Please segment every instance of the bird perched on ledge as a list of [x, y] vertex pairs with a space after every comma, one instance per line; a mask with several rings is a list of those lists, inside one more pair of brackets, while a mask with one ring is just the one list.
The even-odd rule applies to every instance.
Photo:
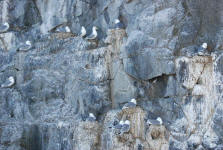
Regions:
[[92, 33], [87, 37], [85, 38], [88, 40], [96, 40], [98, 35], [97, 31], [98, 29], [98, 27], [94, 26], [92, 28]]
[[5, 23], [0, 25], [0, 33], [6, 32], [9, 28], [9, 25], [6, 21]]
[[155, 120], [156, 119], [148, 119], [146, 123], [148, 124], [146, 125], [162, 125], [163, 123], [162, 119], [159, 117]]
[[69, 26], [60, 25], [55, 28], [51, 30], [54, 31], [58, 33], [71, 33], [71, 28], [70, 30]]
[[206, 51], [207, 47], [207, 43], [204, 43], [197, 49], [198, 55], [204, 55]]
[[8, 88], [14, 85], [15, 84], [15, 80], [13, 76], [11, 76], [0, 86], [3, 88]]
[[124, 123], [124, 121], [122, 119], [118, 124], [114, 126], [115, 129], [119, 129], [119, 131], [122, 127]]
[[67, 26], [66, 25], [65, 30], [68, 34], [69, 33], [71, 32], [70, 28]]
[[81, 32], [80, 35], [83, 39], [85, 37], [87, 32], [86, 31], [85, 27], [83, 25], [81, 28]]
[[120, 129], [121, 135], [124, 133], [129, 132], [130, 128], [130, 121], [128, 120], [126, 120], [122, 126], [121, 131]]
[[93, 113], [89, 113], [89, 118], [88, 116], [87, 121], [94, 122], [92, 121], [96, 121], [96, 118]]
[[25, 44], [20, 45], [20, 48], [19, 46], [18, 51], [27, 51], [32, 48], [32, 44], [31, 41], [26, 41]]
[[124, 29], [125, 28], [123, 23], [121, 23], [119, 19], [115, 19], [115, 24], [114, 28], [117, 29]]
[[132, 108], [136, 107], [137, 104], [136, 99], [131, 99], [131, 101], [125, 104], [122, 109], [123, 111], [123, 109]]

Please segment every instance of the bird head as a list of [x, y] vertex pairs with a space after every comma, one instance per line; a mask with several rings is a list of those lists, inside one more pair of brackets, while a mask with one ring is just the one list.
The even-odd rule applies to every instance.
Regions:
[[82, 31], [86, 29], [85, 28], [83, 25], [81, 28]]
[[10, 82], [14, 82], [14, 77], [12, 76], [10, 76], [9, 79]]
[[126, 119], [125, 124], [130, 125], [130, 121], [128, 119], [127, 121]]
[[93, 26], [93, 30], [96, 30], [94, 31], [98, 30], [98, 27], [97, 26]]
[[4, 25], [8, 27], [9, 27], [9, 26], [8, 22], [5, 22]]
[[118, 123], [122, 125], [124, 124], [124, 121], [122, 120]]
[[115, 24], [119, 23], [121, 21], [119, 19], [115, 19]]
[[89, 117], [95, 118], [95, 117], [93, 113], [89, 113]]
[[66, 32], [71, 32], [70, 28], [67, 26], [65, 28]]
[[131, 99], [131, 102], [135, 104], [137, 104], [136, 99]]
[[207, 47], [207, 43], [203, 43], [202, 46], [202, 47], [206, 49]]
[[28, 45], [31, 45], [31, 41], [26, 41], [27, 46]]
[[161, 125], [163, 122], [161, 118], [159, 116], [156, 120], [160, 122]]

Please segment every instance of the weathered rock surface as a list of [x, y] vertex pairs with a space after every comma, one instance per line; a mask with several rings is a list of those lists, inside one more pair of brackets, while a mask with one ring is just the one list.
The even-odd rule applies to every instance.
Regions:
[[[222, 34], [223, 28], [223, 3], [217, 0], [194, 1], [190, 0], [181, 1], [175, 0], [168, 1], [158, 0], [46, 0], [0, 0], [0, 23], [8, 22], [10, 26], [8, 31], [0, 34], [0, 85], [11, 76], [15, 77], [16, 84], [9, 88], [0, 88], [0, 150], [134, 150], [169, 150], [197, 150], [208, 149], [219, 150], [223, 149], [223, 98], [222, 92], [223, 88], [223, 38]], [[89, 35], [93, 25], [99, 27], [97, 42], [88, 41], [78, 36], [81, 26], [85, 26]], [[130, 121], [131, 126], [130, 131], [121, 135], [114, 127], [121, 119]], [[162, 126], [145, 125], [147, 118], [156, 119], [159, 115], [164, 121]], [[124, 104], [132, 98], [137, 99], [137, 107], [132, 109], [120, 110]], [[197, 57], [196, 50], [204, 42], [208, 43], [207, 55]], [[32, 42], [32, 48], [26, 52], [17, 51], [18, 47], [28, 40]], [[111, 29], [114, 24], [114, 20], [119, 17], [127, 29]], [[54, 31], [62, 26], [67, 26], [71, 29], [71, 33], [55, 33]], [[97, 121], [93, 122], [84, 121], [90, 112], [96, 116]]]

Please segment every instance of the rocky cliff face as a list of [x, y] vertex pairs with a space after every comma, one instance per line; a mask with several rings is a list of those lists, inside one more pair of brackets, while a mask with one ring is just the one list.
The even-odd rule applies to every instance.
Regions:
[[[0, 34], [0, 84], [4, 83], [8, 77], [13, 76], [16, 82], [11, 88], [0, 88], [0, 150], [143, 150], [201, 150], [205, 149], [222, 150], [223, 146], [223, 57], [222, 53], [223, 47], [223, 3], [218, 0], [168, 0], [39, 0], [0, 0], [0, 22], [7, 22], [11, 25], [8, 31]], [[97, 43], [88, 41], [78, 36], [81, 26], [85, 26], [90, 34], [93, 24], [100, 28]], [[122, 119], [130, 119], [131, 127], [129, 132], [119, 135], [113, 127], [114, 123]], [[197, 47], [204, 42], [208, 42], [208, 55], [202, 56], [196, 56]], [[21, 43], [27, 40], [33, 43], [33, 48], [26, 52], [16, 51]], [[137, 108], [121, 110], [122, 106], [132, 98], [137, 98]], [[164, 122], [162, 126], [146, 125], [147, 118], [155, 119], [160, 116]], [[114, 20], [119, 17], [126, 27], [126, 30], [110, 29], [114, 24]], [[69, 26], [72, 33], [55, 33], [54, 30], [63, 26]], [[84, 121], [89, 112], [94, 113], [98, 119], [94, 122]]]

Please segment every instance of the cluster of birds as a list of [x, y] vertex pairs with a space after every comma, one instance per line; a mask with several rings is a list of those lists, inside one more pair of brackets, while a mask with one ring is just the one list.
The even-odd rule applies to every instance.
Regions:
[[[118, 134], [121, 135], [124, 133], [130, 132], [129, 131], [131, 127], [131, 122], [128, 120], [119, 120], [121, 121], [117, 121], [113, 123], [113, 126], [116, 131], [118, 131]], [[122, 107], [122, 111], [123, 110], [131, 108], [135, 108], [137, 105], [136, 99], [132, 99]], [[159, 117], [156, 119], [148, 119], [146, 123], [148, 125], [162, 125], [163, 123], [162, 119]], [[96, 117], [95, 116], [93, 113], [89, 113], [89, 115], [87, 119], [86, 120], [91, 122], [96, 121]]]
[[[82, 26], [80, 36], [88, 40], [93, 40], [97, 38], [98, 34], [97, 32], [98, 28], [99, 27], [93, 26], [92, 29], [92, 33], [88, 36], [86, 38], [87, 32], [84, 26]], [[129, 120], [121, 120], [119, 123], [114, 126], [114, 128], [120, 130], [120, 134], [122, 134], [126, 132], [129, 132], [131, 123], [130, 122]], [[3, 88], [8, 88], [12, 87], [15, 83], [15, 78], [12, 76], [11, 76], [0, 86]], [[148, 125], [162, 125], [163, 123], [162, 119], [159, 117], [156, 119], [148, 119], [146, 123]], [[29, 50], [32, 46], [32, 45], [31, 41], [26, 41], [25, 44], [20, 45], [18, 49], [20, 51], [25, 51]], [[137, 103], [135, 99], [131, 99], [131, 101], [127, 103], [123, 106], [122, 110], [136, 107]], [[202, 55], [205, 54], [207, 47], [207, 43], [203, 43], [197, 50], [198, 55]], [[7, 22], [1, 25], [0, 26], [0, 33], [3, 33], [9, 30], [9, 25]], [[124, 26], [120, 21], [119, 19], [116, 19], [114, 28], [117, 29], [123, 29], [124, 27]], [[85, 120], [92, 122], [92, 121], [96, 121], [96, 118], [94, 114], [93, 113], [89, 113], [89, 115], [87, 119]], [[71, 32], [70, 28], [67, 25], [65, 28], [65, 32]]]
[[[128, 120], [121, 120], [119, 123], [114, 126], [116, 130], [117, 129], [120, 129], [121, 134], [129, 131], [130, 127], [130, 121]], [[12, 76], [11, 76], [0, 86], [3, 88], [8, 88], [12, 87], [15, 83], [15, 78]], [[131, 101], [130, 101], [123, 106], [122, 109], [122, 110], [130, 108], [132, 108], [136, 107], [137, 104], [136, 99], [131, 99]], [[150, 125], [162, 125], [163, 122], [161, 118], [159, 116], [156, 120], [150, 119], [147, 120], [147, 124]], [[87, 119], [86, 120], [91, 122], [96, 121], [96, 118], [94, 114], [93, 113], [89, 113], [89, 115]]]
[[[87, 32], [84, 26], [82, 26], [81, 29], [79, 36], [86, 39], [87, 40], [93, 40], [97, 39], [98, 33], [97, 34], [98, 27], [94, 26], [92, 28], [92, 32], [89, 36], [85, 36], [87, 35]], [[20, 45], [19, 46], [17, 50], [18, 51], [26, 52], [32, 48], [32, 44], [29, 40], [24, 43]], [[7, 88], [11, 87], [15, 84], [15, 80], [13, 76], [11, 76], [0, 86], [3, 88]], [[4, 33], [8, 31], [10, 27], [9, 23], [6, 22], [0, 25], [0, 33]], [[121, 23], [119, 19], [116, 19], [114, 28], [117, 29], [124, 29], [124, 25]], [[67, 26], [65, 26], [64, 30], [62, 29], [56, 30], [56, 32], [60, 32], [62, 31], [70, 33], [71, 31], [69, 27]], [[93, 114], [89, 114], [89, 118], [94, 118]]]
[[[130, 128], [131, 125], [129, 120], [121, 120], [119, 123], [115, 124], [114, 128], [120, 131], [119, 133], [122, 135], [123, 133], [128, 132], [129, 132]], [[162, 119], [159, 117], [156, 119], [148, 119], [146, 123], [148, 125], [162, 125], [163, 123]], [[125, 109], [132, 108], [136, 107], [137, 104], [136, 99], [131, 99], [131, 101], [130, 101], [123, 106], [122, 109], [123, 110]]]
[[[86, 39], [87, 40], [96, 40], [98, 36], [97, 30], [99, 29], [98, 27], [94, 26], [92, 28], [92, 33], [90, 35], [86, 36], [87, 34], [87, 32], [84, 26], [82, 26], [81, 29], [79, 36]], [[26, 41], [25, 43], [20, 45], [18, 49], [18, 51], [25, 51], [23, 52], [27, 51], [32, 48], [32, 44], [31, 41]], [[8, 31], [10, 27], [8, 23], [6, 22], [0, 25], [0, 33], [4, 33]], [[124, 29], [124, 24], [121, 23], [119, 19], [115, 19], [115, 23], [114, 28], [117, 29]], [[64, 32], [71, 33], [71, 29], [67, 26], [66, 25], [64, 29], [62, 28], [56, 30], [56, 32]]]

